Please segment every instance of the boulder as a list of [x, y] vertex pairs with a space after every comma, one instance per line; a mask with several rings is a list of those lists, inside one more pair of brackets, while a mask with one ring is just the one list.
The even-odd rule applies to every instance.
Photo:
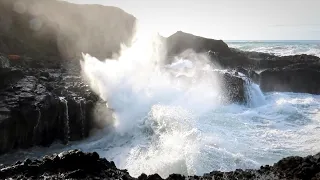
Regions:
[[221, 80], [222, 84], [222, 89], [224, 98], [230, 103], [236, 103], [245, 104], [247, 103], [246, 94], [246, 85], [245, 77], [238, 76], [235, 72], [226, 72], [228, 73], [222, 72], [224, 73], [221, 72], [217, 73], [217, 77]]

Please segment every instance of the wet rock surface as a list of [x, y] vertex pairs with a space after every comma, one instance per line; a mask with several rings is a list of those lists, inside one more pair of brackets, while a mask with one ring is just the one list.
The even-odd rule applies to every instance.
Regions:
[[288, 66], [284, 68], [278, 68], [270, 69], [263, 71], [260, 75], [260, 86], [263, 91], [267, 92], [271, 91], [286, 92], [297, 92], [315, 94], [320, 94], [320, 71], [319, 64], [304, 64], [294, 65]]
[[224, 93], [224, 99], [226, 99], [228, 103], [235, 103], [246, 104], [248, 101], [248, 99], [246, 99], [246, 94], [245, 89], [247, 84], [246, 80], [249, 78], [246, 76], [242, 76], [244, 77], [239, 76], [238, 72], [236, 71], [230, 71], [228, 72], [221, 73], [216, 73], [216, 76], [221, 80], [222, 84], [222, 89]]
[[[71, 140], [79, 140], [88, 137], [90, 129], [93, 127], [93, 111], [95, 103], [99, 99], [82, 80], [79, 69], [73, 73], [71, 69], [33, 68], [37, 61], [33, 61], [33, 65], [25, 65], [11, 63], [11, 67], [0, 68], [0, 77], [1, 81], [0, 92], [0, 154], [19, 148], [27, 148], [36, 145], [48, 146], [53, 142], [57, 140], [66, 143]], [[7, 57], [1, 56], [2, 60]]]
[[93, 109], [99, 99], [84, 82], [80, 74], [79, 60], [83, 51], [101, 59], [109, 58], [120, 50], [120, 45], [128, 43], [134, 31], [136, 18], [118, 8], [98, 5], [78, 5], [62, 1], [50, 0], [0, 0], [0, 154], [16, 149], [40, 145], [47, 146], [56, 140], [65, 143], [74, 140], [79, 140], [87, 137], [93, 126]]
[[[96, 152], [90, 153], [85, 153], [79, 150], [72, 150], [56, 154], [45, 156], [41, 159], [32, 160], [27, 159], [22, 162], [18, 161], [14, 165], [2, 167], [0, 171], [0, 179], [7, 179], [11, 178], [16, 179], [104, 179], [151, 180], [163, 180], [163, 178], [156, 174], [152, 175], [141, 174], [138, 178], [131, 177], [127, 171], [118, 169], [113, 162], [100, 157]], [[192, 180], [206, 179], [211, 180], [213, 179], [222, 180], [228, 179], [233, 180], [256, 180], [260, 179], [267, 180], [290, 180], [292, 179], [315, 180], [319, 179], [320, 169], [320, 154], [304, 157], [288, 157], [283, 159], [271, 166], [267, 165], [263, 166], [256, 170], [242, 170], [238, 169], [231, 172], [225, 172], [215, 171], [199, 176], [185, 176], [177, 174], [173, 174], [166, 178], [166, 180], [183, 180], [187, 179]]]

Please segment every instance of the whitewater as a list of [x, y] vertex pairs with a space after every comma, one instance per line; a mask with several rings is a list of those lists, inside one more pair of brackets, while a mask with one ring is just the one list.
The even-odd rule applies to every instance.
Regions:
[[248, 103], [244, 104], [233, 103], [225, 104], [222, 99], [224, 91], [220, 87], [221, 82], [214, 75], [216, 71], [225, 71], [216, 66], [210, 64], [205, 54], [199, 54], [189, 51], [188, 58], [176, 57], [174, 62], [167, 65], [163, 64], [166, 52], [164, 46], [156, 34], [139, 30], [129, 47], [123, 46], [120, 55], [112, 59], [101, 61], [87, 54], [83, 54], [81, 64], [84, 76], [91, 87], [106, 102], [103, 108], [113, 111], [112, 118], [98, 113], [99, 118], [106, 122], [105, 128], [94, 132], [90, 138], [79, 142], [72, 142], [66, 146], [55, 144], [49, 148], [37, 147], [30, 150], [23, 150], [0, 157], [1, 163], [10, 158], [29, 157], [38, 157], [43, 155], [70, 149], [79, 149], [90, 152], [95, 151], [101, 156], [115, 162], [118, 168], [127, 169], [132, 176], [137, 176], [143, 173], [150, 174], [157, 173], [165, 177], [172, 173], [178, 173], [188, 175], [200, 175], [214, 170], [229, 171], [237, 169], [258, 168], [262, 165], [274, 163], [284, 157], [295, 155], [304, 156], [320, 152], [320, 96], [300, 93], [263, 93], [257, 84], [247, 83], [246, 91]]
[[273, 54], [279, 56], [285, 56], [301, 54], [305, 54], [312, 55], [320, 57], [320, 41], [315, 40], [313, 41], [309, 40], [301, 41], [287, 41], [283, 40], [285, 41], [228, 41], [227, 43], [229, 47], [239, 49], [244, 51], [257, 52], [268, 53]]

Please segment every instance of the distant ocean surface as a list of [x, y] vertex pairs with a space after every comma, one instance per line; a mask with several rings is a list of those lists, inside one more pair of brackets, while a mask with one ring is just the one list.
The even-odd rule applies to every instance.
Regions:
[[303, 54], [314, 55], [320, 57], [320, 40], [308, 41], [310, 40], [307, 40], [303, 41], [226, 41], [229, 47], [234, 48], [236, 48], [245, 51], [253, 51], [258, 52], [269, 53], [280, 56], [294, 55], [299, 54]]

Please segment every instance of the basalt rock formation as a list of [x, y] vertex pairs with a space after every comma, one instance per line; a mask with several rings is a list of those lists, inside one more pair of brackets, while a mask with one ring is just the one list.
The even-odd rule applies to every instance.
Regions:
[[[57, 154], [46, 156], [41, 159], [33, 160], [27, 159], [22, 162], [17, 162], [13, 165], [1, 168], [0, 171], [0, 179], [7, 179], [11, 178], [16, 179], [112, 179], [143, 180], [162, 180], [164, 179], [157, 174], [150, 175], [142, 174], [137, 178], [131, 177], [127, 171], [118, 169], [112, 161], [110, 162], [104, 158], [100, 158], [96, 152], [91, 153], [87, 153], [77, 150], [72, 150]], [[291, 157], [285, 158], [276, 163], [272, 166], [266, 165], [257, 170], [240, 170], [240, 169], [230, 172], [213, 171], [202, 176], [185, 176], [176, 174], [172, 174], [165, 180], [199, 180], [197, 179], [210, 180], [214, 179], [221, 180], [227, 179], [234, 180], [255, 180], [259, 179], [270, 180], [289, 180], [293, 179], [300, 180], [318, 180], [320, 177], [320, 154], [306, 157]]]
[[[12, 63], [12, 67], [0, 68], [0, 80], [1, 78], [0, 92], [0, 154], [18, 148], [27, 148], [36, 145], [41, 145], [45, 146], [49, 145], [56, 140], [61, 140], [61, 142], [66, 143], [71, 140], [79, 140], [89, 136], [89, 132], [94, 125], [93, 116], [95, 103], [99, 100], [98, 96], [93, 93], [87, 85], [85, 85], [79, 73], [72, 74], [69, 70], [67, 74], [64, 69], [33, 68], [27, 65], [22, 66]], [[21, 59], [21, 62], [27, 62], [27, 59]], [[0, 55], [1, 59], [7, 58]], [[32, 61], [33, 64], [37, 61]]]
[[81, 76], [79, 59], [83, 51], [101, 59], [110, 58], [118, 52], [122, 43], [128, 44], [135, 29], [135, 18], [131, 15], [116, 7], [107, 7], [99, 5], [80, 5], [54, 0], [1, 0], [0, 5], [0, 154], [7, 152], [14, 149], [31, 147], [35, 145], [41, 145], [46, 146], [57, 140], [66, 143], [71, 140], [78, 140], [88, 137], [90, 130], [96, 126], [93, 119], [94, 107], [99, 99], [84, 82]]

